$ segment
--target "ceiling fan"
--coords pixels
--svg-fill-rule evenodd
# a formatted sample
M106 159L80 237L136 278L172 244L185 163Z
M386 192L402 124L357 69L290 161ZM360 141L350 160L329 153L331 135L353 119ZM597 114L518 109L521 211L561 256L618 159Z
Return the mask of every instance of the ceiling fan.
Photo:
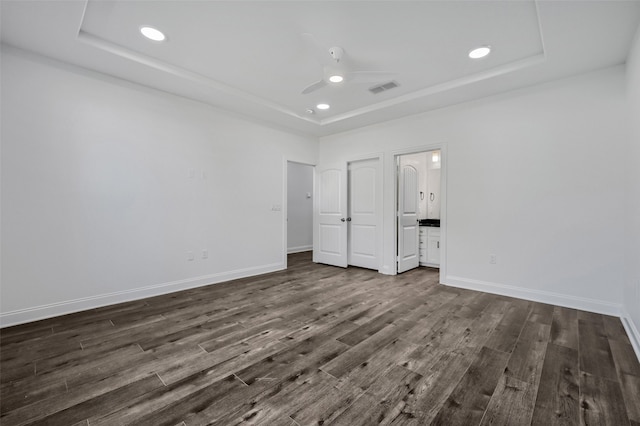
M308 94L324 87L330 84L340 84L345 82L366 83L378 83L394 77L395 73L379 71L354 71L349 69L344 60L345 56L345 52L342 47L336 46L330 48L326 48L320 45L311 34L305 33L303 36L314 52L318 60L323 66L323 77L322 79L307 86L302 92L302 94Z

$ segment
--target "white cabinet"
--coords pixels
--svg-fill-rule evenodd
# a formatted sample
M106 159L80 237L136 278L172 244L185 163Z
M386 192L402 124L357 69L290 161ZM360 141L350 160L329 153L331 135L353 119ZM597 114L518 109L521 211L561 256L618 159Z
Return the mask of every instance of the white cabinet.
M436 227L431 227L421 226L419 230L420 265L424 266L439 267L440 261L440 228Z
M428 227L420 226L419 229L419 261L420 265L425 265L427 262L427 241Z
M429 228L427 239L427 264L439 266L440 264L440 232L439 228Z

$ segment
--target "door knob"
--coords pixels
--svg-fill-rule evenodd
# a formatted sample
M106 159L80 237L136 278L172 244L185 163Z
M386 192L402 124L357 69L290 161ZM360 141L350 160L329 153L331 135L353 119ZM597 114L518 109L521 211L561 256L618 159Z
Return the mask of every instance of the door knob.
M353 218L349 217L347 219L348 222L352 221L352 219Z
M341 220L340 218L341 222L345 222L345 218L341 218Z

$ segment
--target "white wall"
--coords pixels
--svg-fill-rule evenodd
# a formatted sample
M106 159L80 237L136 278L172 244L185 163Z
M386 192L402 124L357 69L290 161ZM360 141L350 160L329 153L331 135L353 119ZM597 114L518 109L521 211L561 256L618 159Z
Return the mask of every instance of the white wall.
M619 313L622 296L624 239L625 175L624 167L628 136L626 113L624 66L619 66L433 112L410 117L320 139L320 165L377 152L385 152L384 223L384 272L392 273L394 260L393 154L399 151L443 147L442 164L447 197L443 199L446 269L442 282L602 312ZM497 254L497 264L489 265L489 254Z
M625 316L628 321L625 325L634 338L632 339L637 354L640 359L640 29L639 27L627 63L627 76L630 120L632 124L632 135L630 141L627 169L628 194L627 219L628 230L627 235L628 265L624 299Z
M317 140L256 124L204 105L3 47L2 60L2 279L1 312L4 325L87 308L283 268L285 247L282 211L272 211L272 205L284 203L284 159L315 164L317 160ZM187 251L194 251L195 260L187 261ZM208 259L201 259L201 249L208 249Z
M288 183L287 188L287 247L289 253L311 250L313 245L313 186L314 170L313 166L291 162L289 162L287 176Z
M282 268L285 248L282 212L271 211L272 205L284 202L283 159L313 164L317 162L317 141L239 118L191 101L2 47L2 230L0 319L4 325ZM625 117L640 117L640 43L636 37L625 78L622 66L321 139L320 161L326 163L384 153L384 271L389 273L393 260L393 154L403 150L444 147L443 165L447 183L446 249L447 271L444 282L611 313L622 303L636 330L640 324L640 222L640 131L637 119L630 145ZM488 264L488 253L498 254L498 265ZM197 259L187 262L186 251L193 251ZM209 259L199 258L204 247L209 250ZM631 103L627 111L625 88Z

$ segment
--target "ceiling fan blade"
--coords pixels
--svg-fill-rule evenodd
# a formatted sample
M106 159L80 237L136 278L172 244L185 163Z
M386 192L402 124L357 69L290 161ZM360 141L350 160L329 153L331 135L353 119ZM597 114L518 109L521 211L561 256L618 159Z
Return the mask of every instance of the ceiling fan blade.
M324 80L320 80L320 81L314 83L305 88L302 92L302 94L307 94L317 90L327 85L327 84Z
M397 77L397 73L394 73L382 71L353 71L346 74L345 79L350 82L359 83L374 83L383 82L387 80L391 80L396 77Z
M317 62L323 65L329 65L333 62L329 53L329 49L318 42L316 38L312 34L308 33L303 33L302 38L307 49L310 54L315 58Z

